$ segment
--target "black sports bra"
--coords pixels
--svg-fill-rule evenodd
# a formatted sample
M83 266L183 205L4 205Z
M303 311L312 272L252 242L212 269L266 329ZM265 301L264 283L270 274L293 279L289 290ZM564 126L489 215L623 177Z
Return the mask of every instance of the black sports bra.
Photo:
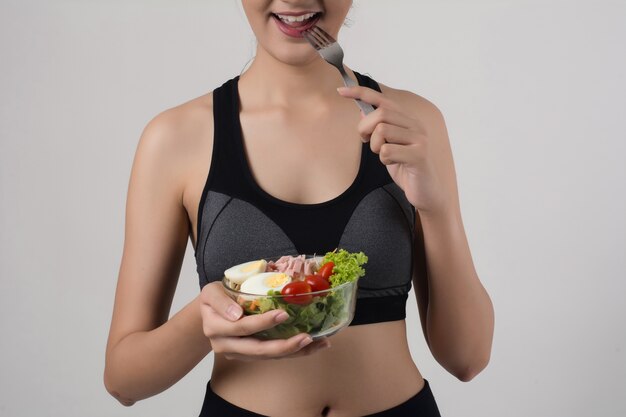
M214 140L209 172L201 197L198 210L197 242L195 255L201 288L208 283L222 279L224 271L230 267L251 260L284 255L311 254L323 254L338 247L353 252L363 251L368 257L368 263L364 266L367 274L359 279L355 316L350 326L405 319L406 302L411 286L414 256L414 233L415 209L406 198L402 189L393 182L385 166L366 142L362 147L358 174L348 189L333 199L318 204L299 204L281 200L265 192L256 182L250 170L245 152L239 115L238 75L213 91ZM355 72L359 84L380 91L379 85L369 77Z

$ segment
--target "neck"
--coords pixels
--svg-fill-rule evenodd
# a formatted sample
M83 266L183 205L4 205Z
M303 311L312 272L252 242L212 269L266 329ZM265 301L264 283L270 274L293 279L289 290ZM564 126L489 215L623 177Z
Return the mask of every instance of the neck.
M257 99L266 103L271 102L288 106L294 105L300 102L309 102L313 99L327 100L330 96L334 97L337 95L336 88L343 85L342 77L336 69L319 57L303 65L291 65L277 60L262 48L258 46L256 56L248 70L243 73L240 78L240 85L249 83L253 88ZM348 73L352 72L348 68Z

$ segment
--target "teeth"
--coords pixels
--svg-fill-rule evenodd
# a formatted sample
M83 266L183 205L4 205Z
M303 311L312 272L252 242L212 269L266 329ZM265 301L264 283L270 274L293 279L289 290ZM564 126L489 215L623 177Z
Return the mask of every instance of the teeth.
M291 23L302 22L313 17L317 13L309 13L304 15L296 16L290 16L277 14L278 17L283 21L287 23Z

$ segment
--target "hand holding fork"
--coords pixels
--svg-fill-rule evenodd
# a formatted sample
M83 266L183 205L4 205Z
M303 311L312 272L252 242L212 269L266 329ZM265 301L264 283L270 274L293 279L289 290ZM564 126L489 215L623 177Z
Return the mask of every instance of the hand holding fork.
M449 203L455 201L455 189L449 186L454 180L454 173L445 123L436 108L432 108L425 112L423 101L417 98L410 103L402 102L366 87L358 87L346 92L339 92L344 97L349 97L355 100L365 115L358 124L358 130L364 141L369 142L373 152L379 155L381 162L386 165L391 177L405 193L408 200L421 214L434 213L451 213L455 206ZM317 26L302 32L306 40L315 48L322 58L339 70L347 88L357 85L348 76L343 66L343 50L334 38ZM370 103L385 111L368 116L374 109ZM445 172L445 179L441 176L440 172ZM418 111L424 115L417 118Z

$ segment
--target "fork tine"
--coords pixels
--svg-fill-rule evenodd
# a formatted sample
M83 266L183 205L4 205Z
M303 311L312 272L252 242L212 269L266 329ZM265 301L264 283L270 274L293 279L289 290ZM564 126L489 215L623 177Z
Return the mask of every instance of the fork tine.
M319 50L329 45L329 43L321 36L313 30L310 30L306 31L316 42L319 46Z
M316 38L314 38L312 34L311 34L307 31L303 31L302 34L307 41L317 50L321 49L321 47L318 42Z
M321 28L315 25L312 29L320 36L324 39L325 39L328 44L336 42L336 40L329 34Z

